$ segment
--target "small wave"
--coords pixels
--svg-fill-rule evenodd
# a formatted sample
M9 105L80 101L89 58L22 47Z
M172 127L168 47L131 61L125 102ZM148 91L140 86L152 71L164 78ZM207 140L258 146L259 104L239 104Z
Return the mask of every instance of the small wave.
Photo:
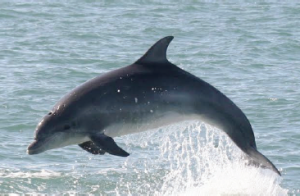
M12 171L7 169L5 170L0 171L0 178L10 178L14 179L19 178L34 178L45 179L49 179L55 177L60 177L61 175L60 173L47 170L35 171L37 172L31 171L26 172L20 171Z

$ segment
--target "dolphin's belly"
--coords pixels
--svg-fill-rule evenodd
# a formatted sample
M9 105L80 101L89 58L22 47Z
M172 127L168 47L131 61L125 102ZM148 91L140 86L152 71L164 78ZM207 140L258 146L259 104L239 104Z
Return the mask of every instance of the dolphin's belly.
M173 112L167 112L162 115L149 118L144 118L137 122L130 121L126 121L122 123L118 123L111 125L107 127L103 130L104 134L111 137L117 137L130 134L137 133L149 130L154 129L172 124L177 123L182 121L199 119L201 117L197 115L185 115Z

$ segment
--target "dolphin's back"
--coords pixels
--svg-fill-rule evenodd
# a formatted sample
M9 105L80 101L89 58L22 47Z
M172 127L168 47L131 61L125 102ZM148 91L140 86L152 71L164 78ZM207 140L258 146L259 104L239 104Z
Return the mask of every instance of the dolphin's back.
M166 65L155 65L157 66L134 64L98 77L91 80L74 90L70 95L72 96L76 95L78 99L82 93L83 102L99 104L97 108L101 108L101 111L94 111L106 119L106 126L117 121L120 122L139 122L157 116L162 117L164 113L169 114L172 112L182 115L182 119L185 120L185 115L189 115L198 116L200 119L210 123L225 131L240 148L246 148L237 141L242 137L246 137L250 143L248 144L256 149L254 135L250 123L245 115L233 102L217 89L199 78L179 68L175 65L169 63ZM71 100L68 96L65 100Z

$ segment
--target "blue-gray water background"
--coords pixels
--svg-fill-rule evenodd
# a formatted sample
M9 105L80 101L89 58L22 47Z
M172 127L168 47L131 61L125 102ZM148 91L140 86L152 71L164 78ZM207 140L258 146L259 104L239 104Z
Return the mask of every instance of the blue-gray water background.
M67 194L86 193L106 195L170 195L174 194L195 195L247 194L252 195L300 195L300 101L300 5L296 0L282 3L248 2L231 3L224 1L216 3L206 3L195 1L128 1L10 1L2 0L0 4L0 193L28 193ZM168 57L170 61L210 83L226 94L245 112L253 127L258 148L264 154L282 171L282 177L278 177L271 172L259 169L245 168L240 164L235 165L239 158L227 161L227 157L234 157L240 151L219 131L211 130L213 135L197 122L190 124L181 123L175 126L164 128L147 133L117 138L117 142L132 155L127 158L121 158L108 155L100 156L93 156L75 146L49 151L36 156L30 156L26 154L27 145L32 141L35 127L39 121L63 95L76 86L89 79L109 71L132 63L142 55L156 40L168 35L176 36L168 50Z

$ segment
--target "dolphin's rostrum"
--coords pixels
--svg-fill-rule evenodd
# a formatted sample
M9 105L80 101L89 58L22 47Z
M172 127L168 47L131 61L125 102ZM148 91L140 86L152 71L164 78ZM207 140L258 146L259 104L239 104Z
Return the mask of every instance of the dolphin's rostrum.
M155 43L141 58L131 65L112 71L92 79L79 86L63 97L43 119L36 128L34 142L28 146L28 154L37 154L52 149L77 144L83 149L93 154L109 154L126 157L130 155L114 142L113 137L139 132L184 120L199 119L215 126L224 131L232 140L249 158L251 163L271 169L280 175L276 167L263 155L257 151L253 130L245 114L233 102L217 89L199 78L185 71L168 61L166 57L167 47L174 37L168 36Z

